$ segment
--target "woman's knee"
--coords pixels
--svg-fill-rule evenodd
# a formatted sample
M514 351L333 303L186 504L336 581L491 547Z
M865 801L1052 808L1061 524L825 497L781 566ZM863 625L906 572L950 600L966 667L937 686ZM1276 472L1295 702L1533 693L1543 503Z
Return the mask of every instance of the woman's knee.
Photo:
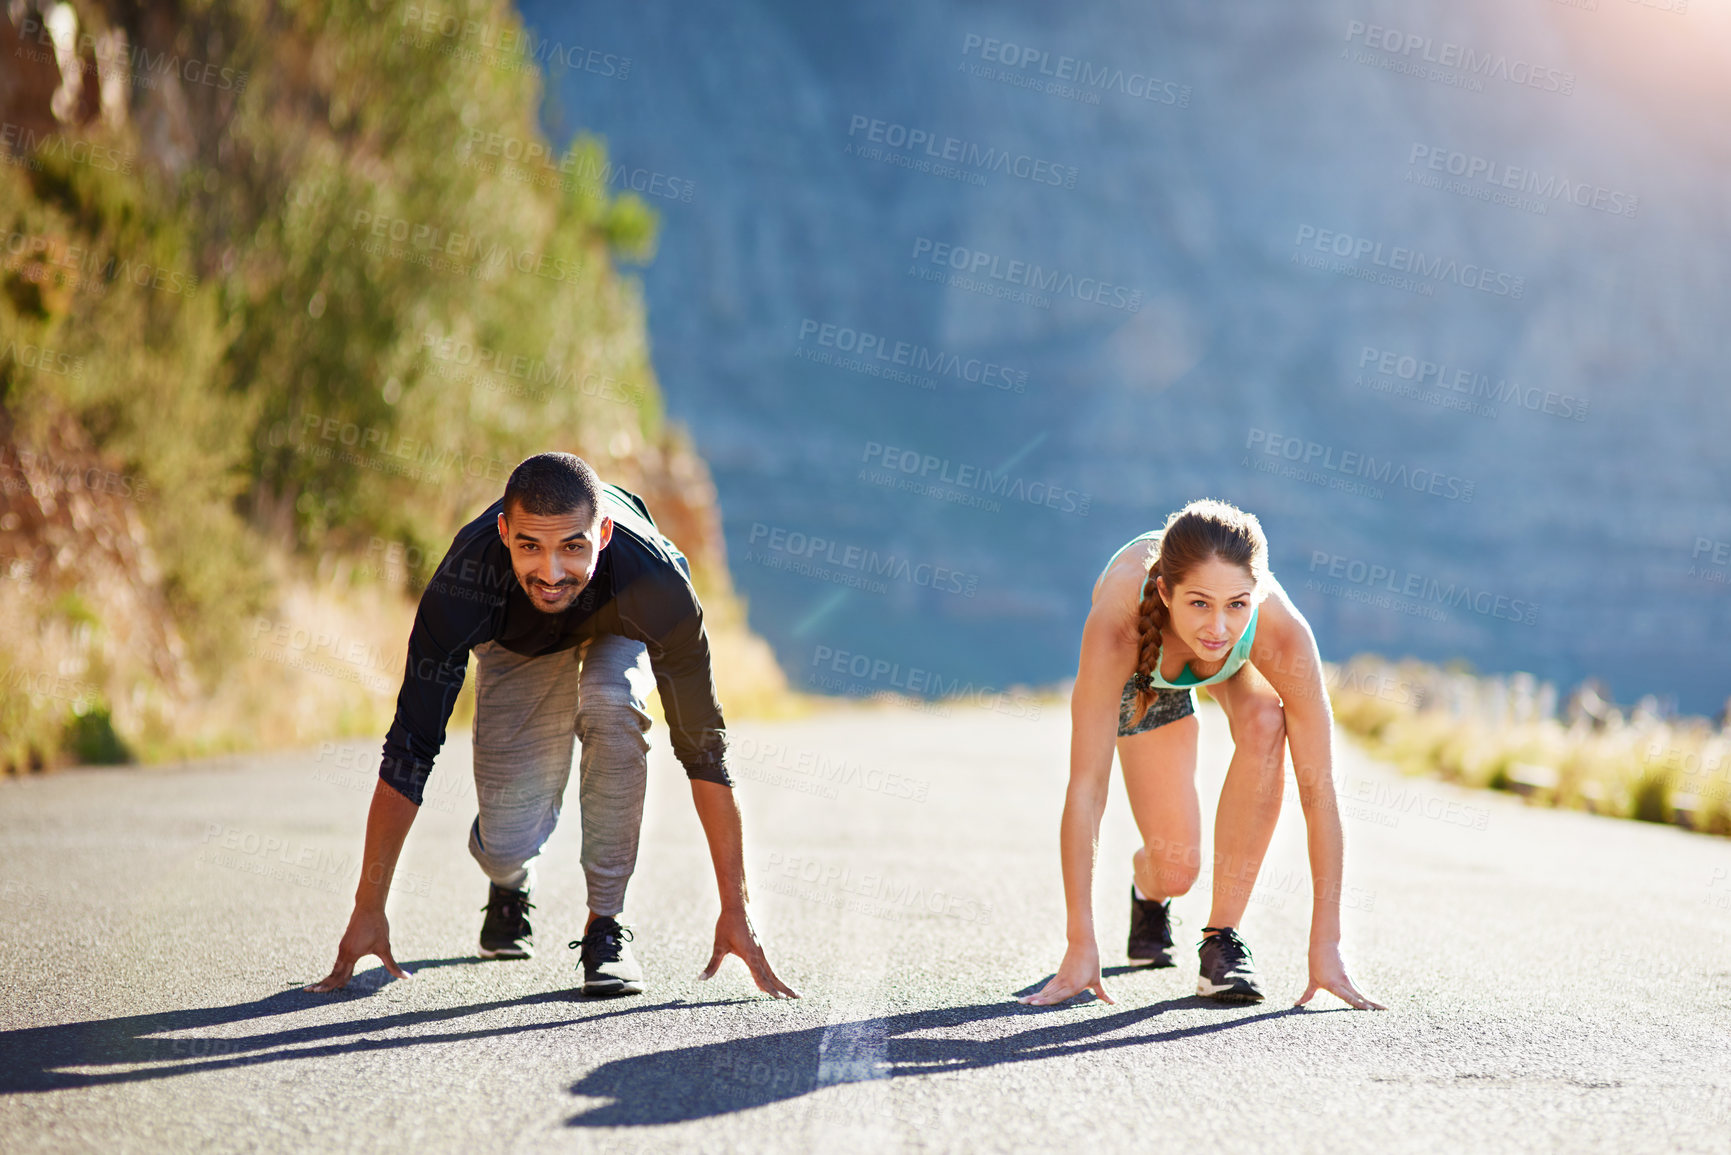
M1173 897L1185 894L1194 886L1200 874L1200 847L1193 841L1183 843L1152 839L1142 848L1141 855L1147 870L1157 886L1159 894L1163 897Z
M1270 696L1257 696L1242 704L1232 721L1232 726L1235 745L1267 753L1281 750L1286 736L1284 709L1279 698Z

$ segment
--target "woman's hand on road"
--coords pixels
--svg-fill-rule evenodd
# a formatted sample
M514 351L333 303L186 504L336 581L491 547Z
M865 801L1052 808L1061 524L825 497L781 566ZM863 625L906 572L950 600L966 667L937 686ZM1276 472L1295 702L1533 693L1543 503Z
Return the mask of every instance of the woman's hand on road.
M1084 946L1070 945L1058 970L1039 992L1018 998L1019 1002L1029 1005L1051 1005L1065 1001L1085 991L1093 991L1105 1004L1115 1003L1104 988L1097 945L1091 944Z
M1309 953L1309 983L1305 992L1294 1006L1305 1006L1319 990L1327 990L1358 1010L1386 1010L1385 1006L1370 999L1358 990L1347 975L1340 956L1338 942L1312 944Z

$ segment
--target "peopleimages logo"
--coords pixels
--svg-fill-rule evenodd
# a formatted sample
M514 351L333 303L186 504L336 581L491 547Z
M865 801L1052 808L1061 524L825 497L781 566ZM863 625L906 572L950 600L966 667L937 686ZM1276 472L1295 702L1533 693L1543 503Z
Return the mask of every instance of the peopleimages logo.
M357 208L350 223L363 252L402 257L436 270L481 279L512 272L528 273L551 280L572 283L581 283L587 265L581 256L569 260L533 250L510 250L476 235L462 233L439 224L377 214Z
M588 151L570 151L559 157L546 142L470 127L455 149L463 167L478 167L487 172L495 172L503 161L508 181L518 169L530 175L532 179L517 181L542 187L587 188L611 188L619 192L634 191L652 197L690 203L696 190L694 181L652 170L607 161Z
M1192 94L1191 86L1138 71L1112 67L1061 54L1055 57L1048 50L968 33L964 38L962 56L977 55L981 61L1004 65L1010 71L991 78L1021 82L1016 86L1034 88L1097 105L1100 91L1112 91L1131 98L1187 108Z
M457 14L447 14L438 8L409 5L404 9L402 27L423 37L437 35L446 40L458 42L463 48L446 54L481 61L483 53L489 54L494 62L517 66L526 71L538 65L550 71L555 67L584 72L622 81L629 78L633 61L630 57L550 40L537 34L531 29L481 21ZM471 40L478 48L469 48Z
M949 282L957 287L975 289L983 277L985 286L994 289L996 284L1029 290L1033 293L1070 297L1077 300L1129 312L1137 312L1142 304L1143 292L1094 277L1077 277L1070 272L1016 259L1006 259L997 254L918 236L914 239L911 257L917 273L920 262L958 274Z
M911 342L890 339L880 335L846 326L806 318L800 323L799 336L800 345L850 355L869 371L881 368L945 377L1019 394L1026 392L1028 373L980 357L967 357ZM833 358L807 357L825 363L832 363Z
M806 683L824 689L843 692L876 686L887 687L879 693L900 692L913 697L919 706L939 701L957 702L989 708L997 713L1034 719L1040 715L1040 704L1024 691L1007 691L988 685L980 685L910 664L820 644L815 647Z
M249 73L191 57L183 58L165 49L153 55L143 44L131 43L124 37L119 42L121 61L111 60L114 46L105 32L100 37L80 30L74 41L70 36L64 46L69 49L76 45L74 54L78 60L104 60L104 78L111 64L124 62L125 67L117 77L124 84L122 90L159 87L167 79L239 93L245 91ZM53 23L26 14L19 26L20 48L14 52L22 55L30 41L51 52L56 49Z
M133 156L93 141L68 137L60 132L41 131L9 122L0 122L0 146L6 150L5 162L34 169L42 158L52 158L105 171L129 175L133 172Z
M1326 470L1342 479L1354 478L1470 503L1475 489L1475 482L1431 469L1414 468L1353 450L1340 451L1332 446L1254 428L1248 431L1246 450L1258 450L1267 457L1285 459L1304 471ZM1255 460L1247 457L1244 464L1253 465Z
M1313 549L1309 569L1310 574L1370 591L1384 592L1419 602L1469 610L1480 615L1530 626L1536 625L1538 608L1533 602L1475 588L1465 583L1447 582L1387 565Z
M929 790L929 780L901 773L888 773L848 759L845 755L829 756L821 750L789 746L782 742L763 741L748 736L730 739L726 758L730 770L756 780L797 789L835 799L840 786L847 785L866 792L923 803Z
M988 923L994 907L992 903L980 903L973 898L935 888L928 890L924 883L901 880L873 873L856 873L852 868L833 861L826 862L812 857L769 852L764 874L777 874L818 886L819 894L805 894L793 889L784 892L835 905L834 899L823 896L824 888L869 900L861 912L888 919L905 918L910 912L916 916L925 913L955 918L962 921Z
M1697 536L1691 558L1691 564L1685 576L1694 577L1716 584L1731 584L1731 568L1714 569L1709 566L1731 567L1731 542Z
M1376 373L1410 382L1419 387L1432 387L1494 402L1576 421L1585 421L1590 405L1589 401L1573 395L1543 390L1501 378L1494 381L1485 374L1366 345L1362 349L1359 364L1360 370L1373 366Z
M1472 262L1462 262L1399 245L1387 246L1382 241L1302 224L1294 240L1295 249L1302 250L1308 242L1311 249L1359 264L1367 259L1371 266L1432 281L1444 281L1515 300L1524 298L1525 278ZM1295 263L1310 264L1299 250L1292 255Z
M409 438L382 426L362 426L343 417L303 414L303 425L297 433L287 421L273 428L267 440L272 447L280 447L293 432L295 448L323 459L333 458L357 465L426 480L444 480L445 470L476 480L503 481L509 472L508 463L499 457L489 459L463 449L437 446L427 441ZM314 439L326 443L322 446L311 444Z
M78 377L82 376L85 370L85 359L81 356L75 356L43 346L11 340L0 353L0 364L10 363L45 374Z
M1506 198L1498 202L1521 208L1531 207L1524 197L1505 196L1503 190L1532 196L1532 211L1544 214L1548 202L1561 201L1613 215L1635 218L1640 199L1631 193L1552 174L1542 176L1532 168L1507 164L1473 154L1415 142L1411 147L1406 182L1442 187L1481 199ZM1445 186L1439 179L1426 179L1429 171L1463 179Z
M956 463L947 458L868 440L861 459L867 468L876 463L883 468L879 472L863 467L859 478L873 483L902 482L900 487L923 493L930 487L941 484L965 491L972 491L1087 517L1091 503L1091 495L1050 481L1027 481L1022 477L970 463Z
M82 246L67 245L57 237L14 232L0 233L0 271L16 271L20 280L41 282L55 270L76 275L66 278L71 287L97 294L104 293L115 283L151 288L189 297L198 287L197 276L113 256Z
M1009 151L903 124L855 114L850 117L848 155L858 151L869 158L874 155L865 146L878 145L894 150L905 159L913 159L923 164L958 165L985 173L996 173L1056 187L1075 188L1078 172L1076 168L1027 154Z
M0 444L0 495L29 493L41 503L62 500L71 493L82 492L146 501L152 498L150 483L146 478L91 466L86 459L58 459L50 455ZM30 560L15 558L0 573L15 578L27 576L35 568Z
M494 388L497 384L489 378L506 378L523 383L514 393L539 399L552 390L575 393L624 404L642 405L645 395L641 387L591 370L580 373L576 368L568 369L545 359L491 348L429 329L423 335L423 349L442 364L433 370L439 376L461 380L471 379L463 372L472 369L479 376L482 388Z
M1451 41L1437 42L1431 37L1350 19L1347 26L1346 40L1402 59L1404 63L1432 65L1475 79L1493 79L1565 95L1573 95L1576 77L1574 73L1538 65L1526 60L1495 52L1482 52Z
M979 576L926 562L917 562L894 553L879 554L876 550L756 522L749 533L745 560L800 573L826 565L837 567L853 580L837 582L846 585L857 585L872 592L885 592L881 578L972 598L977 591ZM830 579L827 573L813 575Z

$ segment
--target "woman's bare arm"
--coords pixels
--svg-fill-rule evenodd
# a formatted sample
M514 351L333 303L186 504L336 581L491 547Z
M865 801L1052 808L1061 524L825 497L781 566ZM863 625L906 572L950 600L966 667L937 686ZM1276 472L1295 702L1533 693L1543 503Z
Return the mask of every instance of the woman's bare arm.
M1118 626L1105 615L1091 614L1084 630L1081 655L1071 703L1072 733L1068 784L1061 828L1061 850L1068 917L1066 934L1071 943L1094 942L1094 931L1091 906L1091 886L1099 826L1107 798L1123 687L1135 665L1135 646L1125 641Z
M1134 602L1125 604L1126 578L1139 596L1141 577L1110 572L1100 584L1083 632L1077 676L1071 699L1072 734L1068 783L1060 828L1060 853L1067 914L1065 958L1056 975L1041 991L1021 1001L1038 1005L1059 1002L1091 988L1109 1003L1101 979L1091 900L1099 828L1108 793L1122 688L1136 665L1137 642L1134 632Z
M1310 934L1310 984L1298 1005L1308 1002L1318 989L1328 990L1359 1009L1382 1008L1358 992L1346 974L1338 952L1341 933L1340 905L1344 876L1344 838L1334 785L1332 715L1318 648L1308 623L1277 585L1262 605L1251 660L1282 697L1288 743L1306 826L1307 847L1313 882L1313 909Z

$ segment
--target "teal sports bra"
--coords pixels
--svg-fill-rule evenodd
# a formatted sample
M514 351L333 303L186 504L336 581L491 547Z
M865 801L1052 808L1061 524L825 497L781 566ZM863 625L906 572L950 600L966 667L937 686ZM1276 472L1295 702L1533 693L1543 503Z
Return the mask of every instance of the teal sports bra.
M1253 607L1251 618L1243 633L1230 651L1223 667L1214 674L1201 679L1192 674L1187 662L1175 682L1164 679L1160 673L1163 644L1149 680L1159 689L1177 690L1210 685L1226 680L1236 674L1248 659L1253 644L1260 604ZM1116 551L1101 573L1102 577L1126 550L1137 543L1154 538L1157 530L1137 536Z
M1159 672L1161 663L1158 657L1150 679L1157 688L1175 690L1210 685L1227 679L1236 674L1248 659L1254 638L1259 609L1258 605L1253 608L1251 617L1243 633L1229 653L1224 666L1214 674L1204 678L1194 677L1186 663L1175 683L1164 679Z
M1132 539L1114 553L1102 570L1100 577L1104 578L1105 574L1124 552L1137 543L1149 540L1157 536L1159 531L1150 531Z

